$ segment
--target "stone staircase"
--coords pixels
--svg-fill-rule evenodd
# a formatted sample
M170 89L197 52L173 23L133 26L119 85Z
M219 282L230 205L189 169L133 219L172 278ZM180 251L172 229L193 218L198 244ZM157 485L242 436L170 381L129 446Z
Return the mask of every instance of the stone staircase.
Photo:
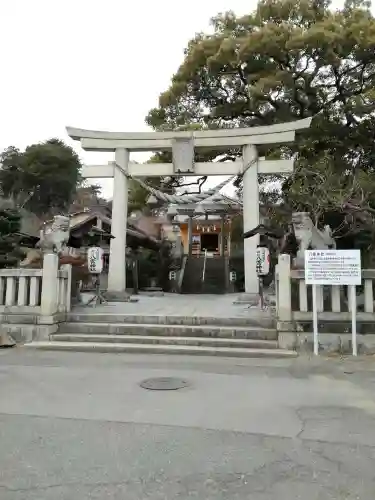
M204 259L200 257L188 257L186 263L182 282L181 291L182 294L196 294L202 292L202 275L203 269Z
M203 284L203 293L218 294L225 293L226 289L226 277L225 260L221 256L216 258L208 258L206 261L205 278Z
M145 353L228 356L235 357L257 357L280 358L296 356L296 352L278 349L277 335L271 318L259 321L242 318L219 318L170 316L166 317L156 316L138 316L121 314L89 313L71 313L66 323L61 323L58 333L51 335L49 341L35 341L24 346L28 348L68 351L123 353Z
M181 293L186 294L197 294L201 293L208 294L223 294L226 290L226 277L225 260L221 257L212 257L206 259L205 278L202 282L202 277L204 265L204 257L193 257L188 258L186 263L182 285Z

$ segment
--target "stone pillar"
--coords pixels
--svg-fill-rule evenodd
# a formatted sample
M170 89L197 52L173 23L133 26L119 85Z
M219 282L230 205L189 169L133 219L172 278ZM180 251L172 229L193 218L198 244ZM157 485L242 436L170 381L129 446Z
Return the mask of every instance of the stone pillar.
M72 289L72 265L70 264L63 264L65 265L61 265L61 270L63 270L67 272L68 273L68 277L66 285L66 302L65 306L66 308L66 312L70 312L71 310Z
M41 300L41 314L44 324L51 324L56 321L52 318L58 311L58 268L59 258L57 254L52 252L50 253L45 253L43 259L42 287Z
M281 254L278 258L277 273L276 284L279 286L276 292L277 298L277 311L278 321L288 323L292 321L291 282L291 264L290 255L286 254Z
M188 256L190 257L192 254L192 247L193 225L193 221L192 216L189 215L188 222Z
M259 197L258 174L258 165L257 161L252 164L253 160L257 160L257 153L256 146L252 145L247 145L243 147L243 162L245 172L243 176L243 220L244 232L252 229L259 225ZM250 238L244 239L244 262L245 284L245 293L256 294L259 292L259 285L256 270L256 250L259 239L259 235Z
M115 161L118 166L115 166L114 177L114 183L112 207L112 214L111 233L114 237L110 243L109 269L108 278L108 292L120 293L125 293L126 287L126 236L128 203L128 180L123 171L127 172L129 160L129 151L125 149L116 149L115 156Z
M281 349L297 349L299 346L299 336L296 330L293 319L292 308L291 279L291 262L290 255L286 254L281 254L278 258L278 262L276 270L276 293L277 311L276 309L277 321L278 344Z

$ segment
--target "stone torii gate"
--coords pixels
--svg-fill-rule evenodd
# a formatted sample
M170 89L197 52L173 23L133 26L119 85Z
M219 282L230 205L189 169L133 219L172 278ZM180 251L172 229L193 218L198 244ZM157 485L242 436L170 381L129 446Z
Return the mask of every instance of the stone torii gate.
M67 127L67 133L73 140L80 140L82 148L87 151L115 152L115 162L111 162L106 165L92 165L83 167L82 175L86 178L114 178L114 186L112 212L112 234L115 238L111 240L108 283L108 291L118 294L124 293L126 288L126 231L128 208L128 175L133 177L166 176L243 175L243 208L244 232L254 228L259 225L259 197L258 174L285 174L293 172L293 160L266 160L258 158L257 145L274 145L294 141L296 131L308 128L311 122L311 117L303 120L273 125L247 128L237 128L216 130L137 133L95 131ZM258 293L255 256L259 238L254 237L244 240L245 293ZM231 162L214 162L194 163L194 148L208 148L223 152L234 147L243 149L242 159ZM129 161L130 151L165 151L172 150L173 163L153 163L137 164Z

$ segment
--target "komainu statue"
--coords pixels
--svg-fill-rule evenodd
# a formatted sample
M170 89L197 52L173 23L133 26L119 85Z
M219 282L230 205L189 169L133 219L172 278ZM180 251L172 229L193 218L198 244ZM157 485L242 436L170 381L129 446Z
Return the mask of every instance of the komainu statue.
M51 251L55 253L60 254L63 249L67 245L69 238L70 233L69 232L70 221L69 217L59 215L54 217L52 225L41 231L41 238L37 246L47 253Z
M53 252L58 254L59 260L59 266L66 264L72 264L72 299L79 299L79 282L86 283L91 276L88 271L86 255L71 255L68 247L70 234L69 231L69 217L61 216L55 216L54 220L50 227L41 232L41 237L35 248L27 250L26 258L18 264L23 268L34 268L39 269L43 267L43 260L44 254Z
M329 225L326 225L323 230L319 230L313 223L308 213L302 212L297 212L292 215L292 222L295 236L298 242L298 249L294 264L298 267L304 267L304 258L305 250L312 249L322 250L325 249L336 249L336 243L332 235L331 229Z

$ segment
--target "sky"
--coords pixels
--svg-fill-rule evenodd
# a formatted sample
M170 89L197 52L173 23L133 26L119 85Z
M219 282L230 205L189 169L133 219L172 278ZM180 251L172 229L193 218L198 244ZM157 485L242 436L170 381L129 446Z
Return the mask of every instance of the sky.
M114 159L112 154L84 152L78 142L70 141L65 130L66 125L87 129L134 132L148 130L144 120L149 110L158 105L159 94L168 88L170 80L183 60L183 50L196 32L208 30L210 18L219 13L230 9L242 15L256 6L255 0L191 0L184 2L173 0L99 0L0 0L0 39L2 66L0 120L0 151L11 145L24 149L27 145L57 137L74 147L85 164L101 164ZM112 180L101 180L105 197L111 197L113 185ZM217 177L208 184L216 185L223 179ZM138 161L145 158L133 155L132 159Z
M240 15L255 9L256 0L191 0L187 2L167 0L0 0L0 39L2 70L0 101L0 151L11 145L23 149L28 145L57 137L74 147L85 164L102 164L114 159L114 154L83 152L78 142L71 141L66 134L65 126L98 130L138 132L148 130L144 120L149 110L158 105L158 96L169 87L170 80L183 60L183 50L196 32L208 30L210 18L220 12L231 10ZM102 185L104 197L112 197L113 180L94 180ZM218 184L223 178L210 178L206 186ZM145 156L132 155L135 161L145 161Z

